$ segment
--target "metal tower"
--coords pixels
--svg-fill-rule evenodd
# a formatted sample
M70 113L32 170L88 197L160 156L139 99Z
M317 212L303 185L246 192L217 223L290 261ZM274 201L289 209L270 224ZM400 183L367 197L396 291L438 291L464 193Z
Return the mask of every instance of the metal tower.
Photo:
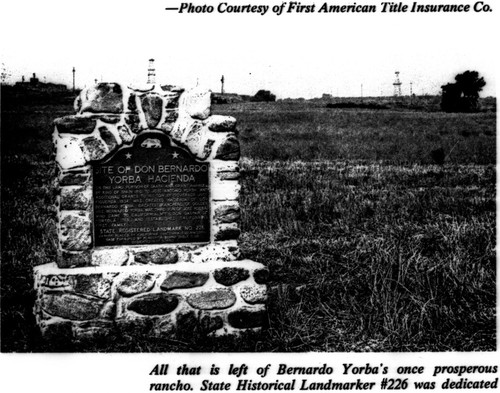
M402 83L401 82L399 78L399 71L397 71L395 72L396 78L394 84L393 82L394 90L394 96L398 97L402 95L401 88Z
M147 84L155 84L155 77L156 77L154 65L154 59L149 59L148 74Z

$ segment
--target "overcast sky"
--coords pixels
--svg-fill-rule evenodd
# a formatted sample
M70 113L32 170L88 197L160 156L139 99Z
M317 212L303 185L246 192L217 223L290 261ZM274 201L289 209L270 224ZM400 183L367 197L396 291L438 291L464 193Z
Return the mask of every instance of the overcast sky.
M182 4L180 0L89 0L82 2L63 0L15 0L2 5L2 22L0 26L0 47L1 61L12 75L10 81L19 81L23 75L28 79L34 71L42 81L72 84L72 67L76 68L76 87L88 86L96 80L144 83L147 79L148 58L154 58L158 82L189 87L199 84L219 92L221 75L225 76L225 91L252 95L259 89L269 89L280 98L293 97L315 98L325 93L342 96L360 96L362 85L363 96L393 95L394 71L399 71L403 94L408 94L411 81L414 94L438 94L442 84L453 81L456 74L468 70L478 70L487 82L482 96L495 95L498 43L498 12L453 14L378 13L372 14L284 14L277 16L270 9L266 15L210 14L182 14L164 9ZM230 4L282 4L274 0L224 0ZM218 4L212 0L192 2L196 4ZM319 7L323 1L301 1ZM348 1L333 1L328 4L354 4ZM380 10L380 2L357 1L376 5ZM463 4L475 4L464 0Z

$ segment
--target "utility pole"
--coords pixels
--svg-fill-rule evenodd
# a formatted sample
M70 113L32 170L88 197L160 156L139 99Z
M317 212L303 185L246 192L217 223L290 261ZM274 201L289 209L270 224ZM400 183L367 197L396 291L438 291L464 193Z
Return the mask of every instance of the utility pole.
M222 75L221 80L221 95L224 95L224 75Z
M75 73L76 71L74 66L72 70L73 78L73 92L75 92Z

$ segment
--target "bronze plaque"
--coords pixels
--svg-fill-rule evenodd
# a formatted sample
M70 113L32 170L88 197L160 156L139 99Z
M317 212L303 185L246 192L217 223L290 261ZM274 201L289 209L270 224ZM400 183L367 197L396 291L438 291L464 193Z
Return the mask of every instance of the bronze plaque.
M209 171L209 164L196 161L188 152L170 145L169 138L158 132L148 132L137 137L132 147L123 147L107 161L93 165L94 235L94 246L139 245L169 243L208 242L210 238Z

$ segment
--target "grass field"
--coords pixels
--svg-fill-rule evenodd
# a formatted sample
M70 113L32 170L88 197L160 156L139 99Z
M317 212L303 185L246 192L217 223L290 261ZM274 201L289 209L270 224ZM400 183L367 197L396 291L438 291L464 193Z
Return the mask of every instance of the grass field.
M414 111L330 109L316 102L252 103L215 106L216 113L233 115L238 119L242 149L242 233L240 244L245 257L267 264L271 271L268 329L259 334L249 334L240 339L208 339L196 335L168 341L131 337L57 348L49 347L40 340L33 318L32 266L53 261L55 254L54 193L51 142L51 120L72 112L71 102L7 106L2 96L2 330L2 351L241 351L486 351L496 349L496 267L495 244L496 130L495 113L461 114L430 113Z

